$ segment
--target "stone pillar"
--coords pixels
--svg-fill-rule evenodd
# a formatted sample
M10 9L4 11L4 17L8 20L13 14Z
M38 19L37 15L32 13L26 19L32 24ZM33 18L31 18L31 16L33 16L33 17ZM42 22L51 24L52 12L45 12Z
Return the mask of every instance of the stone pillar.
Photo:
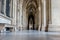
M17 27L16 24L16 19L17 15L16 17L17 9L17 0L13 0L13 14L12 25L16 28Z
M41 4L40 0L39 1L39 8L38 6L39 12L39 26L38 30L40 31L41 23L41 6L40 2Z
M11 0L10 5L10 17L13 18L13 0Z
M49 22L49 15L50 9L49 11L50 3L49 4L50 0L46 0L46 23L45 32L48 32Z
M6 16L6 0L4 0L4 13Z
M42 31L45 31L46 23L46 0L42 0L43 5L42 3L43 6L42 9Z
M23 27L23 14L22 10L23 4L23 0L20 0L20 28L22 31Z
M43 1L39 0L39 29L41 32L42 28L42 2Z

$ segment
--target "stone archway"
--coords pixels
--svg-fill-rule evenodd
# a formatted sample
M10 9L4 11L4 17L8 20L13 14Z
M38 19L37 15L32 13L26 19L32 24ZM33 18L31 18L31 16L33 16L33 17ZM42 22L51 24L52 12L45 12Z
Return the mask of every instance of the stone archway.
M35 29L34 26L35 22L34 17L31 13L28 17L28 28L27 26L28 30L30 29L33 30Z
M39 5L37 0L26 0L28 1L24 1L23 4L23 16L24 14L23 19L23 25L28 26L26 27L29 29L28 25L29 27L29 21L30 19L28 21L29 16L31 16L31 14L34 18L31 17L33 22L34 19L33 25L34 25L32 29L37 29L39 26L39 12L38 5ZM25 23L24 24L24 22L25 22ZM26 24L27 25L25 25L25 24Z
M23 0L22 9L22 23L23 27L26 27L24 28L28 27L28 19L30 11L31 10L32 10L35 20L35 25L34 25L36 30L36 28L38 28L40 32L40 29L42 31L43 30L44 31L48 31L49 22L50 20L49 21L50 17L49 19L50 7L49 9L50 6L48 1L46 0Z

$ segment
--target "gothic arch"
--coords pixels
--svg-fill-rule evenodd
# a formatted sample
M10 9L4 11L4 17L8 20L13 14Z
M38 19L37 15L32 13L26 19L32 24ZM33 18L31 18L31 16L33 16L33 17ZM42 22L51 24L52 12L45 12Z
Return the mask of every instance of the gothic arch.
M23 2L23 6L22 6L24 11L26 11L22 14L25 14L26 18L27 19L29 15L30 10L32 10L33 14L33 15L35 18L35 29L38 27L39 23L38 24L39 18L38 20L39 16L38 18L39 13L40 12L36 10L40 10L38 8L39 5L38 0L24 0ZM28 21L27 23L28 19L26 22L28 25Z
M23 14L23 22L24 24L23 25L26 23L26 28L28 24L28 21L27 19L29 14L29 9L33 10L33 14L35 18L35 29L37 27L39 28L39 30L42 30L42 27L44 28L44 31L48 31L48 26L49 26L49 13L50 13L50 10L51 8L49 8L50 7L50 4L49 4L50 3L49 0L23 0L23 3L22 3L22 11L23 13L22 14ZM44 25L44 13L43 13L43 10L46 10L46 13L45 14L46 14L45 17L47 17L45 18L46 19L46 26L45 27L41 25ZM44 2L46 3L44 4ZM45 4L45 7L44 7ZM43 8L46 8L46 9ZM31 8L31 7L33 7ZM26 22L24 23L24 22Z

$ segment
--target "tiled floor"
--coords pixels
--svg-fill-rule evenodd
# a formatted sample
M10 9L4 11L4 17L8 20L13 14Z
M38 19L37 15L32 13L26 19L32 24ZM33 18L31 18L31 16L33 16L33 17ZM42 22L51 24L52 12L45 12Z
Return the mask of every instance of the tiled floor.
M10 32L12 33L8 32L0 33L0 40L60 40L60 33L52 32L44 32L32 31L21 31L19 32Z

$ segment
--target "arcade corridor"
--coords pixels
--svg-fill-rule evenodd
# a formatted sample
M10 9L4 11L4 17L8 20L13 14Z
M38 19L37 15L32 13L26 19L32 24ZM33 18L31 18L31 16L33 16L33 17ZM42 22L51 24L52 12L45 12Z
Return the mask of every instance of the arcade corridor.
M0 40L60 40L60 0L0 0Z

